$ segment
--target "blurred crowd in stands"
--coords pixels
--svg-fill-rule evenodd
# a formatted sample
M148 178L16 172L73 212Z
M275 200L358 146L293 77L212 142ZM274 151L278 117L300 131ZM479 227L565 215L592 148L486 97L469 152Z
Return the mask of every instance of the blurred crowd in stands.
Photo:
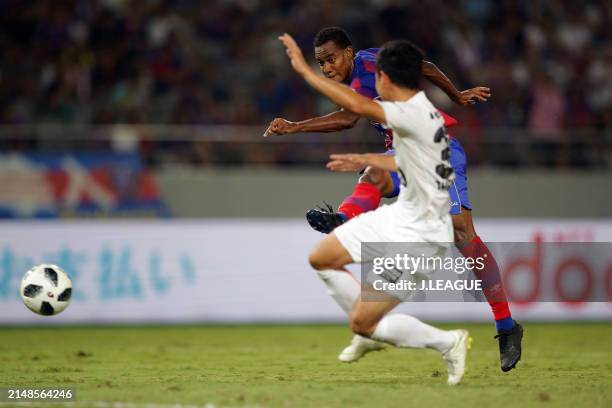
M459 118L462 133L477 146L481 129L521 128L541 146L541 153L557 163L562 150L569 150L568 163L608 159L604 158L574 158L584 142L567 129L592 129L587 133L588 145L609 144L612 113L612 2L604 0L371 0L222 0L212 1L190 0L58 0L36 1L0 0L0 124L60 123L67 124L151 123L156 124L232 124L265 126L276 116L297 120L332 111L334 107L312 91L292 73L276 36L286 30L295 35L308 57L312 55L312 37L322 27L336 25L347 29L357 49L377 46L392 38L412 39L461 89L483 84L493 89L491 102L468 108L454 106L445 96L428 87L434 102ZM477 162L487 162L481 151L471 148ZM556 146L563 141L566 148Z

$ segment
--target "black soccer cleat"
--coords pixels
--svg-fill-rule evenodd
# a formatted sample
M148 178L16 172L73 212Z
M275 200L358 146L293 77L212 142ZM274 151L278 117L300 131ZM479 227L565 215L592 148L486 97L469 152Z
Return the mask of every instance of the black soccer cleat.
M521 356L521 343L523 335L523 327L518 322L514 321L514 327L509 330L501 330L494 338L498 339L499 343L500 357L501 369L503 372L507 372L513 369L520 360Z
M319 232L327 234L334 230L337 227L345 222L345 219L339 213L335 212L332 206L324 202L326 208L321 207L310 209L306 214L307 221L312 228Z

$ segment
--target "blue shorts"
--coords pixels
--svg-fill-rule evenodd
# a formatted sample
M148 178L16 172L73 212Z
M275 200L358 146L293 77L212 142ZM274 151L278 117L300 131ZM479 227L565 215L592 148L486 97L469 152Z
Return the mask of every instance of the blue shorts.
M455 215L460 214L463 208L468 210L472 210L471 202L469 198L467 176L467 159L464 151L458 140L454 138L450 138L449 146L451 154L450 157L450 162L455 174L455 180L449 189L450 203L450 214ZM395 197L399 194L400 186L400 180L397 172L390 172L394 185L394 191L386 198L391 198ZM388 150L385 154L393 154L393 150Z

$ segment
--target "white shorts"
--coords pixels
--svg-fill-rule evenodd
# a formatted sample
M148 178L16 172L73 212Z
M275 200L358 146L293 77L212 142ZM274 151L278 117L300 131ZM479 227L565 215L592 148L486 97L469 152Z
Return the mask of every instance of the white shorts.
M418 257L422 255L431 256L443 256L453 239L453 229L451 217L447 214L438 219L412 222L405 222L411 218L406 214L406 210L395 204L385 205L375 210L361 214L335 229L334 234L356 263L368 263L381 256L386 257L391 256L397 249L397 245L389 245L388 249L383 245L376 245L373 252L371 245L362 247L362 243L427 243L423 245L408 245L402 252ZM399 280L414 280L424 279L435 271L424 269L412 274L402 274ZM404 291L385 291L385 292L403 300L410 295Z
M349 252L354 262L358 263L370 261L370 259L362 259L361 246L362 242L419 242L444 243L453 242L453 229L451 216L446 214L439 219L422 221L404 222L408 217L398 203L384 205L373 211L363 213L333 230L336 236L345 249Z

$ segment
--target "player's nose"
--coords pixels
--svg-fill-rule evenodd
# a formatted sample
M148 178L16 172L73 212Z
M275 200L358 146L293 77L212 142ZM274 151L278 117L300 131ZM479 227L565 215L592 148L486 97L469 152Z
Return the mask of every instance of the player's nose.
M324 63L323 70L322 68L323 73L326 77L330 77L334 74L330 64L326 63L325 65Z

